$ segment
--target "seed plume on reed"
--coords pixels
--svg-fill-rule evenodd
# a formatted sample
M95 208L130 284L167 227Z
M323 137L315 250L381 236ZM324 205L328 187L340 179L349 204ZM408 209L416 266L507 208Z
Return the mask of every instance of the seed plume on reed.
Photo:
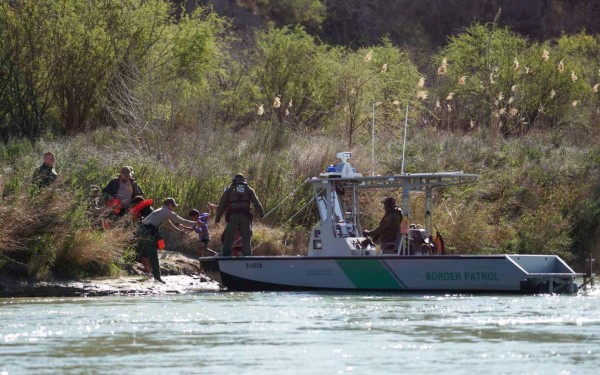
M273 108L280 108L281 106L281 100L279 96L276 96L273 103Z
M520 65L518 60L516 59L518 58L514 58L513 63L513 70L519 70Z
M261 105L259 105L257 112L258 115L261 116L264 114L264 107L262 103Z
M459 79L458 84L461 85L465 85L467 77L468 76L461 76Z
M600 90L599 89L600 84L595 84L592 89L593 92L596 93Z
M549 57L549 51L548 51L544 49L542 55L543 62L544 61L548 61Z
M572 70L571 72L571 80L572 82L576 82L578 78Z
M425 79L424 77L420 77L418 82L417 87L422 89L423 88L424 88L425 83Z
M563 60L560 60L560 61L557 67L558 72L562 74L564 71L564 64Z
M448 58L444 57L439 67L438 66L437 74L440 75L444 75L447 71L447 59Z
M428 92L425 90L419 90L417 94L417 98L424 101L425 100L426 100L428 96Z

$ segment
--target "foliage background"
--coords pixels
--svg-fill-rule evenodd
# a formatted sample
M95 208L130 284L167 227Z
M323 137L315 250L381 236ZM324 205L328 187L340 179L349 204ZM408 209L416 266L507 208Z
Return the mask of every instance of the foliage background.
M477 186L435 192L434 221L455 253L557 253L583 268L590 253L598 254L600 193L598 132L600 117L600 40L595 9L565 1L536 2L486 1L395 2L384 6L375 2L270 1L204 2L170 2L165 0L47 1L24 0L0 3L0 236L0 269L35 278L66 277L119 273L132 267L132 225L125 220L108 231L98 231L96 219L89 212L89 185L105 185L123 165L131 165L147 196L158 202L170 195L182 203L180 214L216 201L234 173L244 173L270 214L256 226L254 241L257 254L305 253L308 229L316 219L310 191L303 181L323 170L340 150L352 150L358 171L371 172L370 147L374 133L376 146L376 174L400 173L404 116L409 106L406 172L460 170L482 174ZM56 153L59 182L43 192L31 185L31 175L46 150ZM365 228L376 225L381 215L380 196L365 196ZM172 237L171 248L194 247L193 240ZM414 196L415 220L423 216L421 199ZM218 250L220 229L215 226L212 246ZM526 23L520 12L535 15ZM545 31L530 32L540 24L546 25ZM574 25L566 13L580 20Z

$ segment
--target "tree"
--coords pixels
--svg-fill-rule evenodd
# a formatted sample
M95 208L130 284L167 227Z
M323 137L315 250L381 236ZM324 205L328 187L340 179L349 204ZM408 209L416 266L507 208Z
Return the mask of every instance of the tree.
M279 29L272 28L264 32L258 32L255 51L253 61L252 75L261 90L256 101L270 108L270 112L278 123L284 123L291 128L317 129L321 127L324 120L330 115L330 110L334 107L335 95L331 85L332 73L336 66L335 51L330 51L327 46L318 44L302 27L291 28L286 27Z
M527 40L504 28L497 28L495 24L483 25L475 23L461 34L450 38L450 42L437 57L438 65L436 103L433 112L441 122L449 127L467 130L471 128L492 126L498 128L506 136L523 134L536 126L556 126L564 124L570 119L583 98L587 84L580 78L579 57L570 55L561 47L554 48L548 43L531 45Z
M36 140L43 131L52 123L48 118L48 113L51 108L52 96L52 85L56 76L51 72L47 72L44 68L49 62L49 56L47 46L44 42L44 35L51 32L49 22L38 23L39 7L34 4L13 7L9 2L0 4L0 119L1 139L5 142L11 137L25 137L32 141Z
M357 136L362 129L362 136L370 134L367 130L372 118L372 106L377 105L377 124L378 130L390 135L395 125L399 123L399 119L403 118L405 106L410 103L413 108L419 111L421 107L421 102L416 100L419 89L420 74L405 52L398 48L393 46L388 39L384 39L382 45L359 49L355 52L348 50L344 52L336 78L338 93L337 105L342 111L337 111L339 120L343 124L349 147L353 146Z

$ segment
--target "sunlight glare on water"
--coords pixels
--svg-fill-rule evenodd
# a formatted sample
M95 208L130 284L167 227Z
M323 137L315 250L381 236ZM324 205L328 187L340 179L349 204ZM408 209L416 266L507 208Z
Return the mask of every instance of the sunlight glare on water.
M212 292L178 296L38 299L0 299L0 374L100 373L251 374L354 374L420 373L472 374L474 370L495 374L597 374L600 366L600 296L597 292L574 296L486 296L312 293L237 293Z

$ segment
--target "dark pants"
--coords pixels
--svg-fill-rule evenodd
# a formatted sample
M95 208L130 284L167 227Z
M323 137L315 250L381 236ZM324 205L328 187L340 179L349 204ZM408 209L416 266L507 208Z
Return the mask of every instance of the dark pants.
M138 240L138 254L145 254L149 259L152 270L153 275L156 280L161 279L160 267L159 264L157 244L157 239L155 231L143 224L140 224L138 228L136 236Z
M252 231L251 229L252 223L247 214L232 213L224 231L224 235L223 256L231 256L232 247L235 234L238 229L243 242L243 254L247 256L251 255L251 241Z

